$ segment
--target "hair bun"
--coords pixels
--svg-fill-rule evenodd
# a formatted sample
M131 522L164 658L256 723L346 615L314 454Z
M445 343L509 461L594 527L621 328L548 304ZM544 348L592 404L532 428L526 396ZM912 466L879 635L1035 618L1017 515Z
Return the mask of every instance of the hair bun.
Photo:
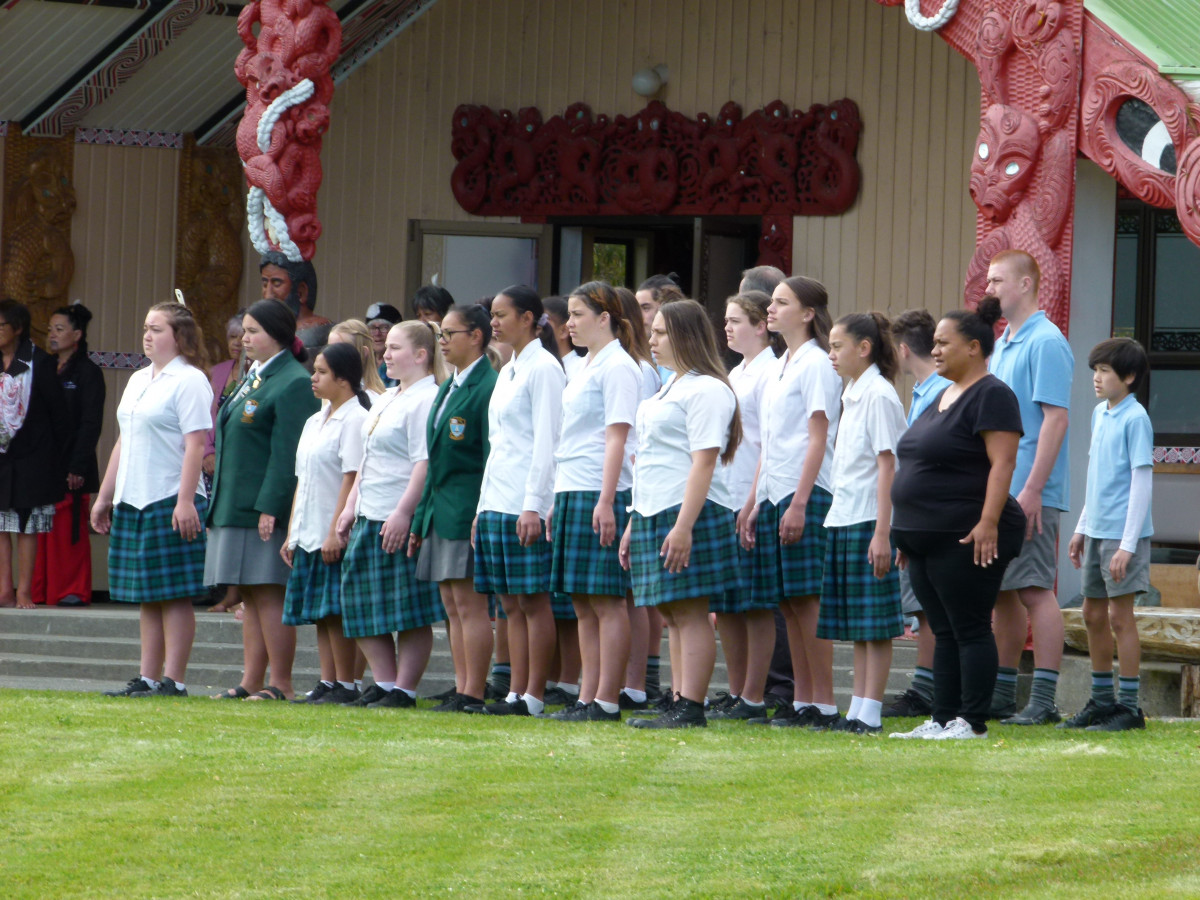
M1002 313L999 299L993 296L986 296L979 301L975 309L975 313L986 325L993 326L1001 317Z

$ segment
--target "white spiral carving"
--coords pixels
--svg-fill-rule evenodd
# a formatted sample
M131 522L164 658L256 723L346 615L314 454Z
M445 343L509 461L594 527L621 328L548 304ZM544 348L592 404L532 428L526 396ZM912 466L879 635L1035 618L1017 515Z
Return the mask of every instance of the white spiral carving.
M944 0L939 11L932 16L927 17L922 15L920 8L920 0L905 0L905 11L909 22L916 28L923 31L931 32L940 29L952 19L957 10L959 0Z

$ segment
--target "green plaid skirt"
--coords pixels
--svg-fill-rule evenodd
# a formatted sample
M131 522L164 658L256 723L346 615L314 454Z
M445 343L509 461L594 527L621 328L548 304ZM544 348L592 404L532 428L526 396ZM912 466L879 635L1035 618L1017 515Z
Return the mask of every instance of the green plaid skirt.
M711 500L706 500L692 530L692 544L688 566L678 573L668 573L659 554L664 540L676 523L681 506L674 506L648 517L632 512L630 560L636 606L655 606L680 600L723 596L729 586L736 588L737 579L735 513Z
M172 517L178 498L172 496L155 502L140 510L125 503L119 503L113 511L108 557L110 597L114 602L151 603L205 595L204 570L207 531L203 529L194 541L184 541L172 527ZM202 524L206 518L207 503L204 497L196 495L194 500Z
M577 618L570 595L566 593L551 591L551 605L553 617L557 620L570 621L575 621Z
M309 625L331 616L341 616L341 561L329 565L325 564L320 550L307 551L297 547L294 552L292 571L287 584L282 619L282 624L292 626Z
M875 528L875 521L869 521L843 527L829 528L817 632L819 639L855 641L887 640L902 635L904 631L898 572L893 565L883 579L876 578L868 558L868 550Z
M544 529L535 543L527 547L521 545L516 533L518 516L487 510L477 514L475 533L475 561L474 582L475 590L481 594L531 595L549 592L551 563L551 545L545 538Z
M624 597L631 586L629 574L621 567L618 558L619 542L629 517L628 508L631 501L631 491L616 492L613 507L616 523L616 536L609 547L601 547L598 536L592 531L592 515L599 498L599 491L556 492L552 524L553 539L550 590L567 595L580 594L598 596Z
M805 508L805 526L800 542L782 546L779 537L780 511L789 507L793 494L786 497L777 505L765 500L760 504L755 529L756 540L752 560L749 609L774 609L785 598L820 595L822 589L826 542L826 530L823 523L832 501L832 494L815 485Z
M354 522L341 565L341 610L343 635L353 638L388 634L430 625L446 618L437 583L419 581L416 577L416 560L407 556L405 547L392 554L384 553L379 533L383 523L358 516Z
M751 592L750 588L753 575L753 550L746 551L735 536L736 559L732 575L735 576L728 579L723 594L710 597L709 612L725 614L744 613L751 609Z

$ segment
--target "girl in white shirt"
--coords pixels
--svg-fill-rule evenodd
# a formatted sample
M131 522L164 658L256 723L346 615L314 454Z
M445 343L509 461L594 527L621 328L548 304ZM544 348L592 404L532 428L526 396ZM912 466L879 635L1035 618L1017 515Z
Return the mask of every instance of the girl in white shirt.
M776 359L775 344L782 346L782 340L768 331L766 321L771 298L765 292L752 290L728 298L725 318L725 337L729 349L742 355L742 361L729 372L729 381L737 396L742 426L742 441L733 460L717 473L725 479L736 513L754 494L761 444L759 409L769 374ZM746 684L765 686L771 655L760 653L768 640L774 640L774 615L771 609L751 609L748 578L743 590L733 590L712 599L711 610L715 615L728 674L729 692L721 705L714 704L709 717L715 719L752 719L766 716L761 691L747 695ZM752 565L750 552L739 546L739 567L747 571ZM760 651L751 659L747 654L750 628L756 629L755 645ZM747 679L749 669L754 674Z
M550 598L551 547L545 536L545 520L553 503L554 460L562 419L562 397L566 380L552 332L537 293L526 285L508 287L493 299L491 325L495 339L512 346L513 356L501 369L489 403L489 449L473 531L476 592L497 595L507 617L509 660L511 668L510 688L505 700L485 706L483 712L496 715L536 715L543 712L545 687L555 653L556 633Z
M311 380L315 397L323 402L322 409L307 420L297 447L296 462L297 485L287 536L279 553L292 571L287 584L282 622L290 626L316 624L321 677L314 689L294 702L322 703L347 702L357 698L354 668L356 649L354 641L344 637L341 626L341 556L346 542L338 536L336 525L354 483L362 454L362 426L371 402L362 388L362 358L353 344L332 343L317 355Z
M123 689L107 692L110 696L186 696L186 670L195 634L193 599L204 594L205 539L202 525L208 509L200 472L211 415L213 392L203 368L206 361L202 334L189 309L175 302L153 305L144 322L143 349L151 364L132 374L116 411L120 432L91 512L91 526L100 534L109 534L109 590L113 601L140 603L141 671Z
M723 478L714 478L719 455L726 464L734 457L742 435L736 397L724 373L706 312L696 301L686 300L663 305L654 318L650 341L657 359L676 374L653 398L642 403L638 412L638 446L634 475L632 515L621 542L622 564L631 567L636 602L641 606L660 606L668 626L673 678L680 690L670 709L657 719L632 719L629 724L642 729L705 726L704 703L715 660L715 638L708 616L710 598L721 596L738 576L735 518Z
M833 441L840 413L841 383L827 355L831 322L826 291L818 280L795 275L776 286L768 310L767 329L779 333L787 345L786 353L772 364L760 403L761 448L755 495L747 499L738 520L743 546L754 549L749 610L782 610L787 626L795 682L794 707L770 720L781 725L828 727L839 719L833 697L832 644L816 637L826 538L824 519L830 503ZM753 699L761 699L774 642L773 629L748 627L748 667L744 692Z
M400 384L386 391L362 423L362 458L355 481L337 524L338 535L347 542L342 565L342 633L355 640L370 664L375 683L349 705L377 707L414 707L417 687L428 663L433 643L432 624L446 619L437 584L416 579L416 558L408 555L409 531L429 466L425 427L440 383L446 379L445 365L431 325L418 321L402 322L389 329L384 355L387 376Z
M894 552L890 542L892 481L895 474L895 447L905 428L904 409L892 383L899 369L888 320L880 313L856 313L841 317L831 330L829 357L840 375L849 379L842 396L843 410L837 434L833 468L833 501L825 520L828 535L817 638L854 641L854 691L847 717L834 724L832 729L864 734L881 732L882 701L892 657L892 639L903 634L903 618L897 570L892 567Z
M575 344L589 349L586 369L566 386L563 396L563 422L556 460L554 509L547 527L553 543L551 590L571 595L578 622L582 667L579 701L552 715L553 719L571 721L619 721L618 696L629 656L629 622L625 598L630 579L618 560L618 542L627 520L632 480L627 441L641 395L641 371L626 349L632 335L615 290L603 282L589 282L574 290L568 299L570 333Z

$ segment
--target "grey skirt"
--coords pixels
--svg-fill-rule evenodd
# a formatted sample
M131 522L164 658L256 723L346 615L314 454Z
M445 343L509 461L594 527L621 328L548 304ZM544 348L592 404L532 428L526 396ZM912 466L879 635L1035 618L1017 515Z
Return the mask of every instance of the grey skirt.
M439 537L435 530L431 530L429 536L423 540L419 552L416 570L416 578L423 581L438 582L474 578L473 551L469 540L447 540Z
M209 527L204 570L204 584L252 585L265 584L286 585L291 572L280 557L280 550L286 537L286 528L276 527L269 541L261 541L256 528L224 527Z

